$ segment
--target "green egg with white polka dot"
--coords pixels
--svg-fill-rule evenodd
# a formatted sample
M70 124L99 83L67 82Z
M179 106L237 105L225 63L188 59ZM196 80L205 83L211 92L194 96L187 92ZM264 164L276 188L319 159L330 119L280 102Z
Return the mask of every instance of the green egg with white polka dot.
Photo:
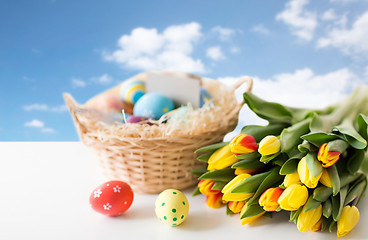
M157 218L162 222L170 226L177 226L181 224L186 218L188 214L189 210L189 206L188 201L185 195L181 191L174 189L167 189L160 193L157 198L155 204L155 210Z

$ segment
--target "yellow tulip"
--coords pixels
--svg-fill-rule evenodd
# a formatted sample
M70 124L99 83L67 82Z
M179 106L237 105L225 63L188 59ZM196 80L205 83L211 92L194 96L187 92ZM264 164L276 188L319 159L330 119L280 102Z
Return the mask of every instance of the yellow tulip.
M304 232L306 232L313 229L316 229L315 226L321 219L322 215L322 205L320 204L317 208L304 212L305 207L304 206L298 217L297 223L297 227L299 231Z
M259 147L258 152L262 155L269 155L277 153L280 151L281 145L280 141L277 137L273 136L265 136L267 137L263 138L259 144Z
M220 192L220 190L212 190L212 188L215 183L215 181L210 179L203 179L198 183L198 187L200 192L205 195L214 195Z
M293 184L300 184L300 185L302 184L300 180L298 172L297 171L291 174L287 174L284 179L284 185L286 188L292 185Z
M222 190L223 195L224 194L222 199L225 201L243 201L248 199L253 196L254 193L245 194L237 193L231 193L232 190L237 186L245 179L251 176L251 175L246 173L237 176L233 179L227 184L226 184Z
M298 172L301 182L309 188L315 188L317 185L321 177L322 173L321 173L316 177L313 176L309 170L307 165L306 158L304 157L299 161L298 168Z
M236 157L230 150L230 145L228 144L223 147L220 148L213 153L210 157L208 161L208 170L218 170L226 168L239 161Z
M253 136L245 134L239 134L238 136L234 137L230 143L231 152L237 155L251 153L257 151L258 147L257 143L254 138Z
M276 211L276 210L279 206L278 200L283 191L280 187L275 187L277 188L270 188L268 189L264 192L263 193L259 199L259 205L266 211Z
M229 209L234 213L238 213L241 212L242 209L246 203L245 201L229 201L228 204Z
M284 190L280 197L279 196L278 202L281 208L288 211L294 211L298 209L305 204L308 199L308 192L307 188L303 185L297 184L292 184Z
M322 217L316 224L312 226L310 230L316 232L320 230L321 230L322 224Z
M221 208L223 203L222 199L222 195L224 194L221 193L217 193L219 194L211 195L207 195L206 198L206 202L209 207L217 209L217 208Z
M236 168L234 174L237 175L243 174L246 173L251 174L251 175L259 172L261 170L259 169L250 169L240 168Z
M330 188L334 187L332 185L332 182L329 175L328 171L325 168L324 171L323 170L322 175L319 181L325 186Z
M320 146L319 151L317 157L318 160L322 162L322 166L326 168L330 167L331 166L336 163L339 159L341 152L337 151L329 151L327 142L325 143Z
M267 212L264 211L262 212L257 215L250 217L248 217L241 219L241 223L242 225L249 224L253 223L253 222L259 218L264 214ZM240 215L241 217L247 208L247 204L245 204L241 211Z
M337 236L340 237L344 236L352 230L358 222L360 216L358 208L355 206L350 206L348 205L344 207L340 216L340 217L337 222Z

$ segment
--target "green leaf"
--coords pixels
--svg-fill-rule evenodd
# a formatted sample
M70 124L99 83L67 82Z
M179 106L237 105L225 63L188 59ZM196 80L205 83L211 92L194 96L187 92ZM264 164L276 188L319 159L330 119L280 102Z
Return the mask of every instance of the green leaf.
M250 135L254 137L256 141L256 142L260 142L264 137L271 135L277 136L280 135L281 131L285 128L291 125L283 123L270 123L270 124L266 126L252 125L248 125L244 127L243 128L241 132L241 133Z
M193 197L201 194L201 192L199 190L198 185L193 192L192 197L193 195Z
M336 222L332 220L329 227L329 232L332 232L336 226Z
M332 183L333 189L333 196L336 196L340 190L340 178L337 169L335 165L333 165L328 168L327 169L329 175Z
M297 220L303 208L304 207L300 207L298 210L294 211L290 211L290 218L289 222L295 222L293 223L297 224Z
M323 216L327 218L329 218L331 216L332 212L332 205L331 198L328 198L323 204Z
M240 161L236 163L235 163L230 167L232 168L236 168L253 169L259 169L264 167L266 165L262 163L257 159L245 159Z
M325 231L328 225L329 226L331 223L332 219L329 219L324 217L323 216L322 221L321 231Z
M267 171L269 172L265 172L253 175L253 176L246 178L234 188L231 192L232 193L240 193L244 194L253 193L258 189L260 185L263 181L271 172L272 171Z
M260 162L261 162L265 164L269 163L269 162L275 158L280 155L280 152L274 154L263 156L261 157Z
M328 142L327 146L329 151L337 151L341 153L343 153L349 146L349 144L345 141L341 139L338 139Z
M252 111L260 117L271 122L276 122L291 123L292 121L292 113L286 108L282 105L277 103L269 102L266 101L258 97L250 92L246 92L243 96L244 96L244 100L245 102Z
M208 162L208 160L213 153L204 153L206 154L202 154L195 159L199 160L197 161Z
M199 168L191 170L189 172L194 175L199 176L200 176L207 172L207 168L205 167L203 168Z
M368 127L368 117L362 114L360 114L357 119L358 132L367 142L368 140L368 131L367 133Z
M314 199L313 200L313 196L310 196L307 201L304 207L304 210L302 211L307 212L316 208L321 205L321 202Z
M284 177L278 174L280 168L276 167L272 169L270 173L262 182L259 186L257 190L250 200L248 200L248 204L252 204L255 200L256 202L258 198L262 193L269 188L272 187L276 186L282 182L283 178Z
M320 202L324 202L332 195L333 191L333 189L325 186L318 186L313 192L313 199L314 199Z
M236 158L241 159L249 159L256 160L258 161L261 156L261 153L260 155L257 151L255 152L249 153L240 155L236 155Z
M341 189L340 190L339 195L337 196L332 197L332 214L334 221L338 221L339 218L341 214L342 210L344 206L345 199L347 194L348 186L345 187Z
M302 141L301 136L309 132L309 127L310 119L306 119L293 125L283 130L280 136L281 148L281 152L283 152L287 153L298 146Z
M218 149L230 143L228 142L222 142L218 143L210 145L200 148L195 151L195 153L204 152L214 152Z
M363 150L355 150L351 157L348 160L347 164L347 168L350 174L353 174L357 172L360 168L364 160L365 156L365 151Z
M364 149L367 145L367 141L361 136L359 134L355 129L353 125L350 121L346 120L339 125L335 127L339 132L343 134L348 143L353 147L357 149Z
M365 179L355 184L351 187L350 187L347 195L345 201L344 205L346 205L348 204L357 198L361 196L367 185L367 180L365 177Z
M318 161L315 155L316 154L310 153L309 152L306 156L306 160L307 166L309 170L312 175L312 176L316 177L323 172L324 169L321 163L321 162Z
M366 174L368 174L368 151L365 152L365 153L363 162L361 166L361 170Z
M365 175L360 173L351 174L344 172L341 176L341 188L346 186L360 178L365 178ZM331 175L330 176L331 178Z
M314 132L312 133L311 133L301 136L301 138L309 142L318 147L319 147L324 143L332 141L341 138L337 135L332 133L318 132Z
M211 189L214 190L222 190L223 188L227 183L228 182L216 181L215 182Z
M235 176L234 171L233 169L227 168L228 169L214 170L210 171L205 173L198 178L199 180L206 179L211 179L217 181L228 182L232 180Z
M248 205L246 209L241 216L240 219L244 219L245 218L255 216L265 211L264 210L257 202L256 204Z
M316 147L309 142L305 140L300 144L298 146L298 150L303 153L307 153L312 151L316 151L317 150Z
M301 159L296 159L292 158L288 160L283 164L283 165L280 170L280 174L283 175L285 175L293 173L297 171L297 167L300 160Z

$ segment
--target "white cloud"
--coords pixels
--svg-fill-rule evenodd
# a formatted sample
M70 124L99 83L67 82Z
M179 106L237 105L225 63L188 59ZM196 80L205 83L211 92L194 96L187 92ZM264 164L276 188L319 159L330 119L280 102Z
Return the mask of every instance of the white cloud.
M109 75L105 73L105 74L102 75L98 77L95 77L91 78L92 81L99 84L106 85L107 85L112 83L114 79Z
M264 35L269 35L270 33L269 29L268 29L264 26L262 25L264 24L256 24L258 25L254 25L251 29L252 32L256 32Z
M334 9L330 9L326 11L322 14L322 17L321 15L322 20L331 21L336 19L337 17L337 16Z
M211 58L213 60L217 61L222 59L226 59L225 58L224 54L223 54L220 46L212 46L214 47L209 47L206 52L207 57Z
M44 122L41 121L37 119L35 119L29 122L27 122L23 125L26 127L41 128L45 127L44 126Z
M230 52L235 54L240 52L240 49L237 47L231 47L230 50Z
M303 8L309 3L309 0L290 0L286 5L284 10L276 15L276 20L281 21L290 26L292 33L298 37L304 40L309 41L313 39L314 32L317 25L317 16L315 12L308 11Z
M266 100L296 107L318 108L322 108L335 103L344 98L349 92L349 91L360 83L360 79L352 72L348 69L344 68L328 73L320 75L315 74L310 68L297 69L294 73L283 73L275 75L268 79L262 79L258 77L253 77L254 85L252 92L258 96ZM221 81L231 83L239 78L228 77L218 79Z
M81 87L85 87L87 84L84 80L77 78L72 78L71 80L72 86L76 88Z
M53 133L57 132L53 129L48 127L45 127L45 123L44 122L37 119L32 119L34 120L24 123L25 128L26 127L32 128L36 128L40 129L41 132L48 133Z
M191 55L194 45L202 36L201 29L201 25L195 22L181 25L173 25L168 27L160 34L157 29L148 29L140 27L133 29L130 35L123 35L118 42L119 49L111 53L104 52L103 56L106 61L110 61L118 63L125 67L142 70L173 70L202 73L205 72L204 66L200 59L193 59Z
M23 110L28 111L45 111L61 113L61 112L65 112L68 110L66 105L64 104L60 104L62 105L52 107L47 105L48 104L39 104L35 103L37 104L24 105L23 108Z
M217 26L213 28L212 27L212 31L217 34L218 34L220 40L225 41L227 41L231 39L236 33L236 31L234 29L221 27L222 26Z
M317 47L319 48L334 47L340 49L343 53L348 55L355 54L368 53L368 46L367 42L368 36L368 10L365 13L358 17L352 25L350 29L345 27L333 28L328 32L326 37L320 38L317 43Z

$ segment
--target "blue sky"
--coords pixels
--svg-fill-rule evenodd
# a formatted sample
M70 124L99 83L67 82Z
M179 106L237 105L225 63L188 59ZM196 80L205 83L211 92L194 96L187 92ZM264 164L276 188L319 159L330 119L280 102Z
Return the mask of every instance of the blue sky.
M61 93L70 92L80 104L95 95L140 72L156 69L165 69L186 71L228 82L246 74L255 78L254 92L266 99L292 105L307 107L322 107L342 99L356 86L368 83L368 0L358 0L220 1L83 1L4 1L0 10L0 141L74 141L78 140L71 118L64 105Z

